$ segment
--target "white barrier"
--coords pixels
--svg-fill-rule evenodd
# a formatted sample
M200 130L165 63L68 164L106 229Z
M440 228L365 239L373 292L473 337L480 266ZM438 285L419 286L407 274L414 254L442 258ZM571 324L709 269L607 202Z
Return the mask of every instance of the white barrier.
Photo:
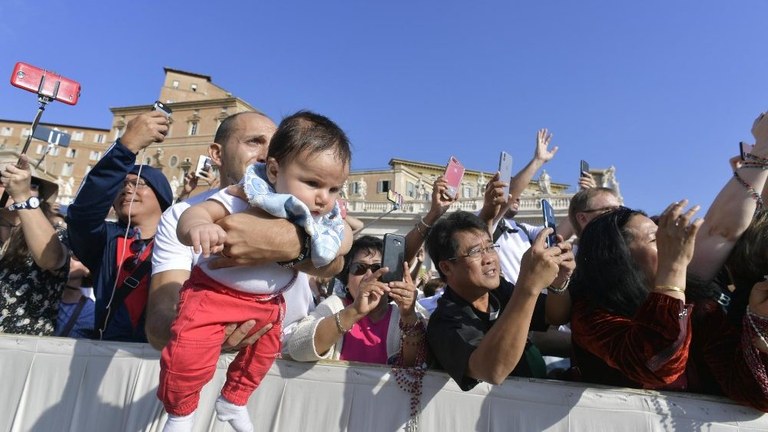
M463 392L442 372L430 372L425 376L419 424L421 431L701 431L768 431L768 415L723 399L669 392L655 392L587 386L578 384L544 380L510 379L500 386L481 384L471 391ZM0 370L2 374L2 390L0 394L0 431L104 431L160 431L165 420L163 408L155 396L159 366L159 353L145 344L98 342L80 340L0 335ZM408 418L410 396L398 388L389 368L326 362L311 364L278 360L248 404L257 431L401 431ZM195 431L231 431L230 426L215 419L213 404L224 379L225 368L233 356L222 356L214 380L203 390Z

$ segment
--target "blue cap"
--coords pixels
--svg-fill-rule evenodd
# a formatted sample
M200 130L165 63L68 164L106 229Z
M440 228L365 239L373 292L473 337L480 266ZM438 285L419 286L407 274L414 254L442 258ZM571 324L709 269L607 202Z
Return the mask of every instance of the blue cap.
M167 179L160 169L155 168L148 165L134 165L134 166L129 173L138 175L147 182L147 183L152 189L156 196L162 210L164 211L173 204L173 193L170 185Z

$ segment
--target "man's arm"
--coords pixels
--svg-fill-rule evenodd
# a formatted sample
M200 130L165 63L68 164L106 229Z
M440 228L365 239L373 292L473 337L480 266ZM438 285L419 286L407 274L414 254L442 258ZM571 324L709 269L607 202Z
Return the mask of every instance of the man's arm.
M505 380L518 364L526 345L531 320L539 293L553 282L558 275L560 262L571 252L564 252L558 247L545 248L545 238L552 229L544 229L537 237L532 246L523 256L518 282L506 307L496 323L485 335L469 359L467 375L473 378L494 384L499 384Z

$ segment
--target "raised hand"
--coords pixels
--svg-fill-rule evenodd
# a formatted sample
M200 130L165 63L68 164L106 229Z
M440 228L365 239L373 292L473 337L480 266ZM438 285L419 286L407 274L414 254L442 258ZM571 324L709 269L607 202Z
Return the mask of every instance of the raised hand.
M535 153L533 158L543 162L547 162L553 158L558 150L557 146L553 147L551 150L548 148L551 141L553 135L545 128L538 130L537 135L537 140Z
M19 166L12 163L7 164L0 176L0 180L10 196L16 202L22 202L28 199L31 195L31 171L27 155L23 153L20 158L20 162Z
M659 266L686 267L690 261L693 255L696 233L703 222L701 218L691 221L695 213L701 208L697 205L692 207L687 211L683 212L684 207L688 204L688 200L681 201L670 204L660 216L656 236Z
M390 290L387 284L379 281L379 278L388 271L388 268L384 267L372 273L368 270L360 282L357 293L351 306L359 316L366 316L377 306L384 295Z
M389 282L389 296L391 300L393 300L398 307L402 317L410 317L414 313L417 294L417 290L412 280L407 263L404 263L404 277L403 281L395 281Z
M167 134L169 129L169 118L164 114L158 111L154 111L141 114L128 122L126 129L120 140L123 145L135 153L145 148L154 143L162 142Z
M551 285L560 272L560 266L569 253L572 260L572 254L569 250L564 256L563 250L559 247L546 247L546 237L553 232L552 228L546 228L540 232L529 249L525 253L522 258L516 287L524 289L530 294L537 295L545 288Z

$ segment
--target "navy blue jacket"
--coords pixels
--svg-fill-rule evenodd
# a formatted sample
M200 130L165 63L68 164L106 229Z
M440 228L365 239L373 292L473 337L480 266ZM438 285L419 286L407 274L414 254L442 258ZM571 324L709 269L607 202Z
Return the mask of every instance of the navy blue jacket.
M68 207L67 221L71 247L74 253L92 273L96 302L96 324L100 323L104 316L111 297L117 274L116 260L117 238L125 235L126 225L121 222L109 222L105 221L115 199L123 187L126 176L134 166L136 155L124 146L117 140L88 174L81 185L74 202ZM144 326L144 313L135 329L124 304L114 312L114 316L103 335L104 340L139 342L147 342ZM149 279L149 273L144 279Z

